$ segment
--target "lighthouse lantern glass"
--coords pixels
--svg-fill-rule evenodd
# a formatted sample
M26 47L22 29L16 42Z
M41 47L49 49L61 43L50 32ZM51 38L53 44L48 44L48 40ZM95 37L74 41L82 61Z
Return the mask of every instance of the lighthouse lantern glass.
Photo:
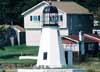
M58 14L54 13L48 13L44 14L43 18L44 18L43 22L44 20L44 24L57 24L58 20Z

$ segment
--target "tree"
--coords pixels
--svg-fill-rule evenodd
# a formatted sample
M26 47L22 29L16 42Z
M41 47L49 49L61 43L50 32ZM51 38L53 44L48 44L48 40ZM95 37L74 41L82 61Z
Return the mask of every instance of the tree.
M13 20L14 24L21 24L22 22L22 18L21 13L33 6L37 3L37 0L0 0L0 10L1 8L0 13L0 23L2 24L6 23L10 24Z
M7 34L6 34L9 28L10 27L6 27L5 25L1 25L3 26L0 26L0 47L4 46L6 42L7 38Z

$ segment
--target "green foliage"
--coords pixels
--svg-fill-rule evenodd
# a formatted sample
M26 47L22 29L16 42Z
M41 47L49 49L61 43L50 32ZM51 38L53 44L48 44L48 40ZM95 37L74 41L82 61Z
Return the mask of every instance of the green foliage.
M16 46L10 47L12 46L6 47L4 47L4 50L1 50L0 48L0 63L3 64L3 63L6 64L6 63L9 64L14 64L12 63L16 64L14 63L18 64L23 63L28 63L29 64L30 63L35 64L36 62L36 60L19 60L19 56L24 55L26 55L37 56L38 52L38 46L31 46L19 45L21 46Z
M22 20L21 13L33 6L37 3L37 0L0 0L0 22L3 23L11 23L11 21L16 22L20 22Z
M6 34L9 28L9 26L1 25L0 26L0 49L4 49L2 47L5 43L6 42L7 34Z
M100 51L99 53L98 51L97 56L99 59L100 61Z
M22 46L18 46L10 47L12 46L6 47L4 47L4 50L0 50L0 56L13 55L22 55L20 54L25 55L35 55L36 56L38 52L38 47L36 46L33 47L33 46L28 47L24 45L20 45Z
M98 5L100 1L100 0L73 0L75 1L89 9L90 11L94 11L97 10L97 9L99 5Z
M36 60L27 60L29 59L25 60L19 60L18 58L16 59L12 58L14 59L4 59L0 60L0 64L36 64Z
M32 7L38 3L39 2L44 1L42 0L0 0L0 23L11 23L11 21L12 21L17 24L20 23L22 23L23 19L21 15L21 13ZM99 2L100 4L100 0L61 0L64 1L74 1L82 5L87 8L91 11L97 14L98 12L99 14L98 10L100 9L98 9L100 6Z
M87 72L96 72L92 69L88 69Z
M4 25L0 25L0 34L6 32L9 27L9 26Z

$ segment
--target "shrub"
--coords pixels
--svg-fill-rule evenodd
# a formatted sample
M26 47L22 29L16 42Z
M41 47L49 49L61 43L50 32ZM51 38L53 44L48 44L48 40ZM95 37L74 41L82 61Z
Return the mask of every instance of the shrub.
M94 72L96 71L92 69L88 69L87 72Z
M100 51L99 53L98 51L97 56L99 59L100 61Z

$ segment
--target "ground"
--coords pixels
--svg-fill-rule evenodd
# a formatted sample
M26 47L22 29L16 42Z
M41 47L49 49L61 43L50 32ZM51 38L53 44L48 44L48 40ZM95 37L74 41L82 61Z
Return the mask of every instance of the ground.
M21 46L12 46L14 47L9 46L0 48L0 72L5 72L2 70L5 70L7 72L16 72L16 68L32 68L34 64L35 65L36 64L36 60L21 60L17 59L20 57L18 56L25 55L30 55L37 56L38 52L38 47L34 46L30 46L28 47L24 45L19 45ZM88 72L100 72L100 59L97 57L90 57L92 58L87 57L86 59L87 60L79 64L75 64L75 66L84 68L88 70Z
M100 72L100 59L97 58L99 57L89 57L86 59L88 60L79 64L76 64L77 67L81 67L87 69L85 70L89 70L86 72Z

